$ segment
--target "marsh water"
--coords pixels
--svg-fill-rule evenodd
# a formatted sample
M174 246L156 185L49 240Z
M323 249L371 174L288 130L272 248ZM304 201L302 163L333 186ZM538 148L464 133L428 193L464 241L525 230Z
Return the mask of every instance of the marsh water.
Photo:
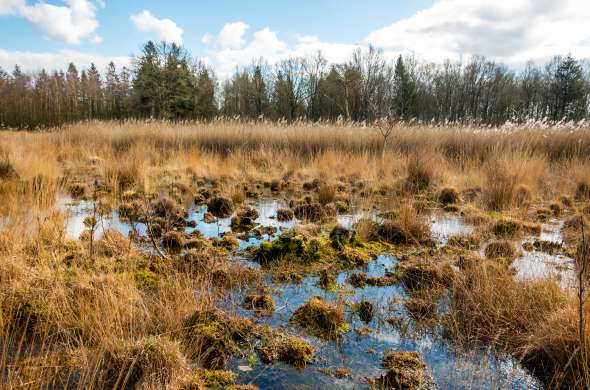
M389 351L417 351L421 353L438 387L460 389L486 388L529 389L542 388L541 384L509 356L495 356L484 350L468 351L457 351L442 337L440 328L434 330L423 327L406 310L403 303L407 295L401 286L372 287L354 288L345 281L351 273L365 272L370 276L382 276L398 261L395 257L382 254L363 268L339 273L337 277L339 288L329 291L318 288L318 276L307 276L298 284L274 284L271 279L267 280L277 308L270 316L257 315L241 307L244 291L233 291L223 305L228 309L259 324L266 324L304 338L313 345L316 352L316 361L300 371L282 363L266 365L247 357L231 361L229 368L238 373L239 383L252 383L264 389L339 388L367 388L367 378L374 378L385 372L379 367L383 353ZM326 342L309 335L291 324L289 320L296 309L313 296L322 296L327 302L345 302L347 320L351 329L338 341ZM525 279L551 277L559 278L567 286L572 276L571 259L561 255L550 255L540 252L522 250L522 244L534 238L526 237L518 243L521 255L513 264L517 277ZM253 204L259 214L255 224L277 228L274 233L239 240L241 250L265 240L273 240L283 231L291 228L300 221L279 222L275 217L277 209L286 206L284 201L276 199L264 199ZM433 237L442 247L452 235L471 233L473 227L464 222L460 216L452 213L435 212L429 218ZM196 228L205 238L218 237L231 230L229 218L220 219L213 223L203 222L206 205L189 209L189 220L196 222ZM78 237L84 229L83 220L92 211L91 204L83 202L73 203L66 201L60 202L60 208L70 213L66 232L71 238ZM375 315L369 323L363 322L350 307L361 300L371 301L375 307ZM338 216L338 224L349 226L362 217L379 219L374 213L362 210ZM554 221L543 225L541 240L560 242L560 224ZM101 223L103 228L114 228L128 235L130 227L114 212ZM330 375L329 370L343 367L349 369L352 375L340 379ZM259 266L236 254L234 261L244 262L253 268ZM438 309L441 314L445 311L445 300L443 296ZM393 317L395 325L389 323Z

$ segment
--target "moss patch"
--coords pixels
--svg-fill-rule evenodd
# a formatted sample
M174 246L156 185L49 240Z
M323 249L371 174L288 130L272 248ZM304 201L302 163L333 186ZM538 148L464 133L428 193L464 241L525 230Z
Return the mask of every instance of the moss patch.
M297 368L302 368L313 361L314 357L314 350L311 345L304 340L298 337L289 335L273 330L268 330L263 338L262 344L257 350L262 361L267 364L271 364L280 361L290 364Z
M320 338L328 340L336 339L343 333L347 332L349 327L344 318L343 310L335 305L326 303L321 297L313 297L295 311L291 319L291 321L308 330L314 335Z
M251 310L259 312L269 313L273 312L275 308L275 304L272 296L268 295L257 295L253 294L251 295L247 295L244 300L244 306L247 310Z
M389 352L384 355L382 362L382 366L388 370L386 374L372 381L373 385L380 388L393 389L412 389L416 390L429 389L433 387L434 383L420 354L416 352Z
M245 345L248 339L252 335L253 325L249 320L228 315L216 309L200 311L195 312L185 320L183 335L183 343L189 357L193 359L197 359L202 366L208 369L223 369L230 357L238 353Z

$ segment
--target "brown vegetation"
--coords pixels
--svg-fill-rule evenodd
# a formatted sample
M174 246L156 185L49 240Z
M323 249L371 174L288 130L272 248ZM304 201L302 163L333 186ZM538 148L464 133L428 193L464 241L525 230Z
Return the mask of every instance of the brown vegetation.
M13 351L0 361L7 387L30 382L32 387L74 387L99 388L117 384L181 388L181 379L189 377L195 386L220 378L221 372L206 374L193 368L224 370L228 360L250 348L250 338L263 338L258 353L270 362L283 361L301 368L314 360L311 345L287 335L271 337L243 319L214 309L214 303L227 295L228 289L261 280L258 272L232 261L229 252L237 247L236 237L228 234L217 240L206 239L192 229L185 213L195 204L206 205L220 219L239 213L233 222L237 230L251 230L255 216L242 204L268 193L293 201L291 208L277 211L279 221L297 218L317 221L256 249L264 272L273 264L302 264L315 272L344 264L350 268L370 261L373 245L402 251L429 245L420 255L431 258L400 265L396 273L374 278L358 272L348 278L353 287L384 286L399 282L417 298L410 304L416 313L432 311L433 301L421 292L446 288L452 294L450 314L442 320L448 336L457 342L491 344L511 351L547 381L583 387L585 355L578 351L577 316L570 297L552 281L518 281L505 266L517 254L512 239L533 233L540 225L532 225L539 215L564 219L564 248L552 248L540 243L537 249L565 253L578 243L583 228L588 229L586 184L590 163L590 136L587 130L517 129L510 132L412 127L396 129L383 154L383 142L369 129L321 124L270 125L217 121L210 124L126 123L83 123L44 133L0 132L0 337L4 351ZM455 204L467 221L478 225L472 236L450 238L447 249L458 269L430 260L442 253L434 247L426 215L442 204ZM314 298L298 309L291 320L313 334L331 340L347 330L342 306ZM80 240L67 238L62 214L54 202L63 195L96 203L96 215L88 222L101 233L91 239L87 228ZM351 207L390 211L384 221L373 216L356 221L353 229L328 237L330 217ZM130 227L129 237L101 226L114 209ZM253 310L271 311L271 296L260 293L238 302ZM472 253L493 234L500 240L487 243L485 256L501 262L479 259ZM280 269L287 281L301 280L304 269ZM149 224L143 236L132 228L140 221ZM363 318L370 319L369 302L363 304ZM407 380L406 375L397 373L390 380ZM326 270L327 287L334 280ZM209 223L217 222L213 215L205 216Z

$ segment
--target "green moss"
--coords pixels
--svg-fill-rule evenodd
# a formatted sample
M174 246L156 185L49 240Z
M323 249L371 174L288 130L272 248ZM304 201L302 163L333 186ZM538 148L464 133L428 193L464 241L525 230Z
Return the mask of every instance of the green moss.
M333 247L337 249L341 249L345 246L352 246L350 247L362 246L363 244L358 233L354 229L350 229L344 228L340 226L336 226L330 233L329 237Z
M314 358L314 350L310 344L304 340L298 337L285 334L284 333L267 329L263 339L262 344L257 350L262 361L267 364L271 364L280 361L290 364L297 368L303 368L308 364L312 362Z
M493 231L496 236L501 237L512 237L520 231L522 226L519 222L509 219L499 219L493 226Z
M218 239L213 239L212 242L213 246L224 248L230 250L231 250L235 249L239 247L239 243L236 237L232 235L228 234L225 234L221 239L217 240Z
M203 380L206 387L213 389L217 389L226 387L235 383L235 375L232 371L218 370L206 370L208 369L200 371L200 374Z
M291 319L291 321L308 330L317 337L328 340L336 339L342 334L348 331L349 327L344 318L343 310L335 305L326 303L321 297L313 297L295 311Z
M494 220L500 219L502 217L502 213L495 211L492 211L488 212L489 219L490 218Z
M134 273L134 278L137 288L142 289L157 289L159 282L159 275L147 269L142 269Z
M308 239L302 235L290 232L281 235L278 239L273 242L263 242L255 252L255 260L264 266L268 266L277 261L287 259L306 264L314 262L321 262L330 256L333 252L332 248L327 248L321 240L317 238L312 239Z
M244 302L244 306L247 310L251 310L265 312L270 312L274 311L275 305L273 298L269 295L246 295Z
M382 366L388 370L386 374L372 381L374 386L380 388L403 389L412 389L419 390L432 388L435 383L427 371L427 367L419 353L415 352L389 352L384 355L382 362Z
M326 232L310 237L295 231L284 232L277 240L270 242L263 242L258 248L252 249L254 260L260 263L266 270L275 270L286 267L301 274L314 273L326 269L328 264L333 270L349 269L366 264L378 254L382 253L390 247L382 242L363 242L352 229L353 234L335 235L333 229L330 235Z
M345 268L352 268L357 266L361 266L367 263L372 259L373 259L373 255L367 250L363 248L353 248L345 247L339 252L338 257L344 269Z
M253 326L249 320L228 315L216 309L198 311L194 313L185 320L182 340L186 351L189 357L193 359L197 359L202 366L208 369L223 369L230 357L238 353L252 334Z

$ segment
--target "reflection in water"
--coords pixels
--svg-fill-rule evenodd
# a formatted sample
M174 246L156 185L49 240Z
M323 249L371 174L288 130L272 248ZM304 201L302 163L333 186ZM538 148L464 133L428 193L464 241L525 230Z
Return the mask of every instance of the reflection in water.
M473 231L473 227L470 225L465 223L462 218L455 214L436 212L431 217L431 222L430 226L433 237L437 240L440 245L445 245L448 239L453 236L458 235L469 234Z
M335 292L325 291L317 287L318 277L313 276L307 277L299 284L282 285L274 286L273 296L278 310L269 316L256 316L234 304L230 307L240 315L277 328L283 328L305 338L314 346L318 360L300 372L283 363L256 366L252 371L239 373L240 382L253 383L264 389L307 388L366 388L366 378L380 376L383 372L380 367L382 355L386 350L417 351L423 355L428 367L440 388L492 388L499 384L504 388L523 389L540 388L540 384L509 357L494 358L482 351L468 354L456 354L438 334L434 335L427 332L415 332L416 325L403 306L403 300L407 295L400 286L354 288L346 283L347 276L357 271L341 272L336 279L342 288ZM324 342L309 336L289 324L289 320L295 310L313 296L321 296L328 302L346 301L346 317L352 329L337 342ZM372 276L384 276L386 269L392 268L396 261L394 257L380 256L362 270ZM350 309L351 304L369 299L375 306L375 316L369 324L364 323ZM345 367L351 371L351 378L337 379L324 375L318 369ZM386 321L393 317L398 317L410 327L406 330L399 330ZM365 326L371 327L372 332L365 336L358 336L354 330ZM246 360L237 360L232 363L232 368L247 364ZM241 296L237 293L229 301L241 303Z
M516 277L524 280L548 278L554 278L560 281L560 285L564 288L571 288L575 287L574 259L562 254L551 254L535 250L531 251L527 251L523 249L523 244L533 242L535 237L527 237L519 242L518 248L522 255L511 264L517 272ZM562 222L553 221L542 225L541 233L539 239L542 241L557 243L562 243L561 228L563 224Z
M278 310L268 317L257 317L240 307L243 297L242 292L234 291L225 304L240 315L304 337L314 346L318 360L300 372L281 362L271 365L256 365L252 371L240 372L236 367L248 365L247 360L239 359L231 362L230 368L239 373L239 381L243 383L253 383L264 389L331 388L335 389L348 388L353 389L367 387L365 379L383 374L380 364L383 353L390 350L417 351L423 355L428 367L440 388L454 388L463 389L496 387L518 389L540 388L539 382L529 375L510 357L495 358L482 351L455 353L436 331L434 335L429 332L414 332L417 326L405 309L403 303L406 293L400 286L353 288L345 282L349 274L356 271L339 273L337 281L342 286L337 292L327 292L317 287L318 277L309 275L299 284L273 285L273 296ZM324 342L304 334L288 323L295 309L313 296L321 296L332 303L344 299L347 303L347 319L352 329L338 342ZM261 226L272 226L278 228L274 234L240 241L240 249L259 244L263 240L272 240L285 230L292 228L298 221L280 222L275 219L277 209L287 206L284 201L267 199L258 201L254 206L260 214L255 223ZM451 235L471 233L471 226L465 224L455 215L442 213L433 215L431 227L433 235L442 246ZM229 217L208 224L203 221L207 206L200 206L189 210L189 219L196 222L196 229L208 238L218 237L222 234L231 231ZM84 229L83 219L92 213L91 203L85 202L73 204L63 199L59 207L70 214L67 229L68 237L78 237ZM350 310L349 304L369 299L374 305L376 315L368 325L363 322ZM393 257L382 255L362 269L371 276L383 276L386 270L392 268L397 260ZM99 232L109 228L114 228L127 235L130 228L114 212L101 222ZM338 222L345 226L350 226L363 217L379 220L374 213L360 211L338 217ZM317 369L326 368L348 367L352 374L349 378L338 379L324 375ZM409 327L405 330L391 325L386 320L396 316ZM369 326L373 332L361 337L354 330L364 326ZM254 267L259 266L237 256L235 261L244 261ZM145 226L139 226L140 231L145 232Z

